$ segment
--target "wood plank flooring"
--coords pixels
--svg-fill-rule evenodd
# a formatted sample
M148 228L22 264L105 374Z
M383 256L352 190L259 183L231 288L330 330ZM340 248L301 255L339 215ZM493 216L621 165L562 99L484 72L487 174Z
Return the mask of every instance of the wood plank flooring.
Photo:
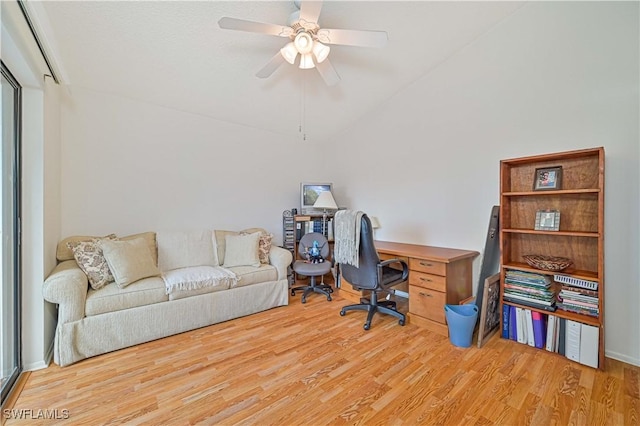
M76 425L129 424L174 425L200 424L285 425L365 424L370 425L525 425L640 425L640 368L608 359L605 373L542 351L493 336L482 349L455 347L444 337L410 324L401 328L392 317L376 315L370 331L363 331L364 312L351 312L340 318L339 307L351 303L337 296L330 302L320 295L311 295L304 306L298 297L291 298L291 305L100 356L63 368L55 366L32 372L9 417L3 412L7 425L70 424ZM28 418L15 419L19 413Z

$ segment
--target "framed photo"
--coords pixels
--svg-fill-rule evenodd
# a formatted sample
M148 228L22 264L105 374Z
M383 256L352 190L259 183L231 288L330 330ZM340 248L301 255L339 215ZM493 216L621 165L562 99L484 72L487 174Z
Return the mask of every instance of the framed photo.
M534 183L533 188L534 191L545 190L557 190L561 189L562 175L562 166L555 166L557 167L541 168L537 168L535 171Z
M560 217L560 212L556 210L538 210L536 213L536 217L534 229L536 230L549 231L559 231Z
M489 277L485 280L483 292L482 305L480 309L480 319L477 343L478 348L481 348L492 335L499 330L500 320L500 290L499 286L500 282L500 274L498 273Z

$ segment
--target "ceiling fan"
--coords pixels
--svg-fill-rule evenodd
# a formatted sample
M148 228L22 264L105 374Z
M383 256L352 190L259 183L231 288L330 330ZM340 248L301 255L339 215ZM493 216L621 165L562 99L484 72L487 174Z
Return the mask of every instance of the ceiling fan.
M330 50L328 44L370 47L381 47L385 45L388 39L386 31L334 29L320 28L318 21L322 6L322 1L308 0L293 1L299 9L291 15L286 25L271 24L226 17L221 18L218 22L220 28L258 33L282 37L290 40L255 76L262 78L267 78L285 61L293 65L300 54L299 68L304 69L316 68L327 85L331 86L337 84L340 78L328 58Z

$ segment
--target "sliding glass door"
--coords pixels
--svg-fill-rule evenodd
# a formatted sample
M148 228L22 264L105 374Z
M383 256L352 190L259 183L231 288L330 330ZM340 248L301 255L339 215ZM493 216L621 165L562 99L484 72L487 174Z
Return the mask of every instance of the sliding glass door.
M2 94L1 113L2 145L0 163L1 189L0 206L1 217L0 230L0 275L2 279L2 286L0 294L0 348L1 394L3 403L22 369L20 353L20 210L20 174L19 170L20 160L20 86L2 62L1 65L1 86Z

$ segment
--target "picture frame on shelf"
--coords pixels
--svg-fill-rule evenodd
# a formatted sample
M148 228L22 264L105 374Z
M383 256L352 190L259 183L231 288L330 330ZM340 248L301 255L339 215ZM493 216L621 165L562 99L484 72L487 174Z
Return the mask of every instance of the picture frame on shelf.
M537 210L536 215L534 229L541 231L559 231L560 219L560 212L557 210Z
M562 188L562 166L556 166L554 167L536 168L534 178L533 189L534 191L553 190L558 190Z

